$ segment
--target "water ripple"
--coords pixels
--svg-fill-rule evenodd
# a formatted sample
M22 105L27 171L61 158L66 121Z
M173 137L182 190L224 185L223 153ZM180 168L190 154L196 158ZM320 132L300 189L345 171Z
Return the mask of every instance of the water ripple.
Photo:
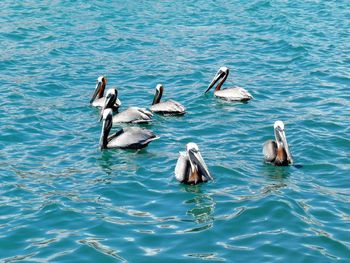
M349 64L350 60L349 3L345 1L276 2L268 0L257 0L249 2L147 2L143 3L98 1L94 3L51 1L50 6L45 3L3 1L0 6L6 15L0 17L2 99L0 103L1 130L0 239L0 262L31 261L39 262L84 261L102 262L225 261L240 260L277 262L286 261L311 262L348 261L350 256L349 231L349 133ZM177 118L154 116L154 122L146 126L162 137L141 151L98 150L98 141L101 127L97 120L98 111L88 105L97 77L107 75L109 87L118 87L124 110L128 106L148 107L152 101L156 83L164 83L165 98L178 100L187 107L187 115ZM198 144L215 180L204 185L190 186L178 184L173 175L178 154L190 140ZM262 146L264 141L273 138L273 122L279 118L285 122L287 136L297 166L275 167L262 163ZM203 94L218 68L224 65L232 70L225 86L240 85L253 93L254 100L248 103L231 103L214 99L212 93Z

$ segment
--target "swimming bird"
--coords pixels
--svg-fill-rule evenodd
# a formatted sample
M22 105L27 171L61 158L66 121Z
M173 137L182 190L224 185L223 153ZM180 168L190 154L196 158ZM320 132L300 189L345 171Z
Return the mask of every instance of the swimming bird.
M112 120L113 114L111 109L104 109L102 116L103 121L102 125L102 129L100 139L100 149L118 148L125 149L141 149L146 147L151 142L159 138L150 130L137 127L130 127L124 128L120 130L114 134L110 136L108 136L112 127Z
M105 100L104 93L107 82L107 80L104 76L100 76L99 78L98 76L97 83L95 89L95 90L90 101L90 103L93 107L97 107L102 108L104 104ZM118 98L113 106L113 110L114 110L118 109L121 105L121 103L119 99ZM117 94L117 91L114 87L114 89Z
M155 113L169 116L178 115L184 115L185 113L185 107L181 104L180 103L173 100L166 101L164 102L160 102L163 92L164 88L162 84L158 84L156 87L156 90L154 98L150 110Z
M202 182L206 182L214 178L211 176L198 148L197 144L191 142L186 145L186 152L180 152L180 153L175 169L175 176L178 181L182 183L189 184L197 184Z
M129 107L129 108L113 116L113 124L118 123L147 123L152 121L152 117L154 115L149 111L143 108L135 107ZM103 116L103 111L108 108L113 109L113 105L115 105L118 98L117 97L117 93L113 90L108 90L106 94L104 105L102 107L100 119L101 120Z
M206 94L219 80L219 82L216 87L214 92L214 96L218 97L218 98L230 101L247 101L253 98L253 97L248 91L241 87L236 87L228 88L220 90L221 87L227 78L229 74L229 69L226 67L221 67L218 71L205 92Z
M293 164L293 160L290 152L289 149L285 133L284 127L284 123L281 121L277 121L274 123L274 127L275 141L271 140L266 141L263 146L263 149L264 161L272 163L277 166L288 166L289 164Z

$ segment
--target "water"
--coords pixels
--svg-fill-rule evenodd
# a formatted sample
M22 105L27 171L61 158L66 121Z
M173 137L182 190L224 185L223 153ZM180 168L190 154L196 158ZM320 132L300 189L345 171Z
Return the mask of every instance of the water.
M350 253L349 107L350 21L348 1L197 1L193 3L186 1L167 2L97 1L93 4L82 1L29 1L2 1L0 5L0 43L1 115L0 252L0 262L140 262L189 261L314 262L349 261ZM189 113L179 118L154 117L154 123L148 127L162 137L140 152L115 150L100 152L98 146L100 127L98 111L88 105L98 75L108 76L109 87L117 86L123 106L148 106L152 100L156 83L163 83L165 87L164 99L177 99L187 107ZM198 144L215 181L197 186L181 185L172 177L179 151L191 140ZM273 167L262 162L262 143L273 136L273 122L279 119L285 122L287 136L297 167ZM224 65L230 68L230 75L224 86L239 85L252 92L255 99L245 105L223 102L203 93L219 67Z

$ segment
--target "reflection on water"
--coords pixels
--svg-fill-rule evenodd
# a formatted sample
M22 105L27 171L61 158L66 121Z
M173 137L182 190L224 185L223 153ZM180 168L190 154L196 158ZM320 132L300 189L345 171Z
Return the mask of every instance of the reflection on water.
M191 194L190 198L183 202L184 204L190 206L186 214L191 216L195 219L192 221L201 226L190 229L188 229L184 232L192 232L204 230L209 228L212 224L214 220L214 216L213 216L215 209L215 201L211 195L202 191L202 185L182 185L181 190Z
M103 151L101 155L102 156L97 159L99 165L106 174L111 175L112 171L112 166L113 168L114 162L113 153L110 151Z
M289 179L287 178L291 175L291 171L292 167L288 166L282 167L284 166L275 166L271 164L264 164L262 170L262 174L268 179L270 179L278 181L282 181L285 179Z

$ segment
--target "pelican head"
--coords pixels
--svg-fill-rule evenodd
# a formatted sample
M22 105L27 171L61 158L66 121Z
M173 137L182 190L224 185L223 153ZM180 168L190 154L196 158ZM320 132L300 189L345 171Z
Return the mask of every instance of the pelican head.
M215 90L220 90L220 89L222 85L225 81L229 73L229 69L226 67L220 67L220 68L211 82L208 87L206 91L204 92L207 93L220 79L220 81L216 87Z
M164 88L162 84L157 84L156 89L155 95L153 100L152 105L159 103L161 99L163 92Z
M100 138L100 143L99 141L100 148L101 150L107 148L108 139L107 141L107 139L110 131L112 127L112 120L113 114L112 109L108 108L109 109L104 109L102 113L102 120L103 120L101 133Z
M198 171L200 175L201 174L205 177L201 179L204 181L208 181L213 179L213 178L210 174L206 165L203 159L199 150L199 148L196 143L191 142L186 145L186 149L189 159L192 173Z
M101 121L103 117L103 113L105 109L109 109L107 108L113 109L113 107L117 101L118 100L117 95L118 97L118 93L117 89L113 88L109 89L108 89L106 93L104 104L102 107L100 114L100 121Z
M97 83L95 89L95 90L90 101L91 104L96 98L102 98L103 96L107 81L107 80L104 76L100 76L99 78L98 76Z
M286 154L287 160L289 164L293 164L293 159L290 152L286 137L284 127L284 123L281 121L276 121L274 124L274 130L275 138L277 146L277 149L282 149L284 150Z

